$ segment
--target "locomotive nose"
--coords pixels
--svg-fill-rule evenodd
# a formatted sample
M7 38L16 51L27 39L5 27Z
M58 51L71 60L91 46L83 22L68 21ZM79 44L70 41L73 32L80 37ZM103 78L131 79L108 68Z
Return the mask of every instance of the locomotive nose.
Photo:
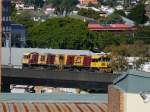
M101 66L105 66L106 65L103 61L101 64Z

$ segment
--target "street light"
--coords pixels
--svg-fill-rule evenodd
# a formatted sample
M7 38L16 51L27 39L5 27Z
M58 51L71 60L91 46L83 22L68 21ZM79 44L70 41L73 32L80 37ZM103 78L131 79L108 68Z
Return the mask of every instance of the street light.
M0 94L1 92L1 87L2 83L1 85L2 76L1 65L1 60L2 62L1 58L1 54L2 42L2 1L4 0L0 0Z
M11 63L11 30L9 33L9 55L10 53L9 58L9 64L7 65L12 66Z

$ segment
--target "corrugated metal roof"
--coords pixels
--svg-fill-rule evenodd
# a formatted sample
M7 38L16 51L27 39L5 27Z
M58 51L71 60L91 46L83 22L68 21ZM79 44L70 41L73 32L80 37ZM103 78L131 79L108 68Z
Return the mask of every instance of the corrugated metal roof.
M77 103L40 103L38 102L34 103L30 102L32 103L22 102L19 103L15 102L0 102L0 112L107 112L107 107L108 107L106 103L79 103L81 102Z
M150 85L150 73L148 73L140 71L132 70L128 70L128 71L120 76L114 80L114 84L118 86L120 87L118 88L120 88L126 92L131 93L140 93L142 91L149 91Z

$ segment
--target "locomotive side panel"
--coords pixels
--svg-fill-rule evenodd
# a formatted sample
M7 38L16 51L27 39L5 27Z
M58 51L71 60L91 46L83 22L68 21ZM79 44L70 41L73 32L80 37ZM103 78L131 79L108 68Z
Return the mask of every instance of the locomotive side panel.
M48 54L47 58L48 56L47 60L47 64L50 65L54 65L55 57L56 56L52 54Z
M38 61L38 65L47 65L47 61L46 63L47 59L47 54L41 54L40 56L39 54Z
M90 65L92 60L90 56L84 56L83 67L90 68Z
M84 56L75 56L74 59L74 66L78 66L77 67L79 66L82 67L83 66Z
M29 64L32 65L37 65L38 64L38 60L39 54L37 53L31 53L30 55L31 57L29 61Z
M106 72L108 72L112 71L111 66L111 56L106 54L107 55L103 55L95 54L90 56L84 55L68 55L64 54L60 55L56 54L39 54L35 52L30 52L32 53L27 53L23 56L22 63L23 66L32 67L41 66L51 68L62 70L68 68L66 69L73 70L86 70L91 69L98 70Z
M74 57L76 56L71 55L67 55L66 66L71 67L73 66L74 62Z

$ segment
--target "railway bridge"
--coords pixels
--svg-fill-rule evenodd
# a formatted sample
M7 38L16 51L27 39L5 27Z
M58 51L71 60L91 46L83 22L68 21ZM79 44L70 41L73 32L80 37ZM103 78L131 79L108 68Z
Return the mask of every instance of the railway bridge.
M83 72L65 71L52 71L44 69L24 69L6 68L2 68L2 91L7 92L9 92L9 88L10 84L26 85L41 86L61 87L68 88L75 88L86 89L97 90L105 92L107 92L107 86L112 83L115 78L119 76L118 75L114 75L110 73L103 73L87 72Z

